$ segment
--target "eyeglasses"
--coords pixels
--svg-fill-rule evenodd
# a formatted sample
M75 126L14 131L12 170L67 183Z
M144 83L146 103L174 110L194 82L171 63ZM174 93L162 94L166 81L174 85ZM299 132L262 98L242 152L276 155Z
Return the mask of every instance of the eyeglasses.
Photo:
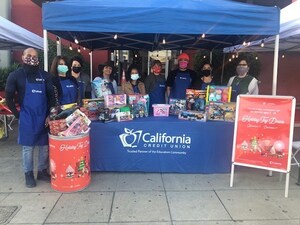
M238 66L247 66L247 64L238 64Z

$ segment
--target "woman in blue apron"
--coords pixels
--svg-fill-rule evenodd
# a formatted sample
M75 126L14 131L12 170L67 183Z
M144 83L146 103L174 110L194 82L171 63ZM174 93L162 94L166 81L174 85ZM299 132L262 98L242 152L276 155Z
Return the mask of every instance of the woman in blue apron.
M82 73L83 62L82 58L79 56L74 56L71 60L71 71L70 75L76 79L79 87L81 99L87 98L91 98L91 81L90 76L83 72Z
M71 76L67 76L68 68L66 64L67 60L63 57L59 56L56 56L52 63L50 72L54 75L53 79L53 83L58 93L58 102L61 106L62 105L73 103L77 103L80 96L77 82L75 78Z
M152 73L148 76L147 76L144 83L145 85L146 93L149 94L150 101L149 108L149 113L153 115L153 110L152 105L155 104L165 104L166 102L166 83L165 78L163 74L161 74L162 64L159 60L154 60L151 67L151 71Z

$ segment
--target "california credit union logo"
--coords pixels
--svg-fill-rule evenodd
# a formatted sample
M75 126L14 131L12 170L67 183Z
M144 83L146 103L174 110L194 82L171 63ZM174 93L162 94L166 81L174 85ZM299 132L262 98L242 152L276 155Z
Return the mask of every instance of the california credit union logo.
M168 147L189 148L191 144L191 137L188 136L184 134L180 135L169 135L166 133L155 133L143 132L143 130L139 130L135 131L132 129L124 128L124 133L120 134L119 137L123 146L124 147L135 148L141 145L140 147L153 147L166 148Z
M138 144L141 138L142 134L142 130L139 130L134 132L133 129L124 128L124 133L120 135L119 136L120 139L122 143L123 147L128 147L133 148L137 147Z

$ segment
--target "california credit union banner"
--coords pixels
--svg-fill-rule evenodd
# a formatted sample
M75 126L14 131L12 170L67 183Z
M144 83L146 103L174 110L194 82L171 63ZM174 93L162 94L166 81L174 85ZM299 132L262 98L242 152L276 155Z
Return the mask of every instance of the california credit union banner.
M265 169L284 171L290 171L291 145L293 137L295 102L295 98L288 96L260 96L240 95L237 104L237 110L233 148L233 163L237 165L243 165L253 167L259 167Z

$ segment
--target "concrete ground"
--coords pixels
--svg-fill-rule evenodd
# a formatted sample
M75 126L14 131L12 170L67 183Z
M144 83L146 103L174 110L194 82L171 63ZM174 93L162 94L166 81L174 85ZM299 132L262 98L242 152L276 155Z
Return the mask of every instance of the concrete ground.
M124 173L102 172L92 173L92 180L90 185L84 190L74 193L60 193L52 189L49 183L38 181L36 188L26 188L21 163L21 151L16 141L17 125L13 125L14 130L9 132L9 139L0 142L0 224L26 224L39 225L43 224L52 225L73 225L77 224L86 225L214 225L300 225L300 186L296 185L298 174L298 167L292 166L288 198L284 198L285 177L274 172L272 177L266 176L268 171L242 167L236 167L233 188L229 187L230 174L192 174L150 173Z

